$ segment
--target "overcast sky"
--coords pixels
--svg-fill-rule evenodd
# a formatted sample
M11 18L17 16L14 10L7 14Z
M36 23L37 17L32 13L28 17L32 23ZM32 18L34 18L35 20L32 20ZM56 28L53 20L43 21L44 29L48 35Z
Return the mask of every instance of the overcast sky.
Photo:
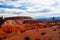
M56 16L54 17L60 16L60 0L0 0L0 15L6 15L10 16L13 15L11 16L15 15L22 16L26 16L37 17L41 16L42 17L47 17Z

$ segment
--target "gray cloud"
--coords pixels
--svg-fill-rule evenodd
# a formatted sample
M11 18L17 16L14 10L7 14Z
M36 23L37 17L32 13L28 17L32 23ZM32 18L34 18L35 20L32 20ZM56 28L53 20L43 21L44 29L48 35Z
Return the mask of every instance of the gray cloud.
M17 0L10 0L13 1L19 1Z
M42 13L51 12L53 10L47 9L43 9L39 11Z
M29 13L45 13L53 11L49 9L42 9L38 11L26 11Z

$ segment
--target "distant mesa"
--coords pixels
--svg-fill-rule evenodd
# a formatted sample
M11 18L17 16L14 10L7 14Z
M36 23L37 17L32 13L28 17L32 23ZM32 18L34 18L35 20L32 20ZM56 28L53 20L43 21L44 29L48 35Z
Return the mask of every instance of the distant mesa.
M32 18L31 17L23 16L17 16L15 17L8 17L4 19L7 20L14 20L18 19L23 20L32 20Z

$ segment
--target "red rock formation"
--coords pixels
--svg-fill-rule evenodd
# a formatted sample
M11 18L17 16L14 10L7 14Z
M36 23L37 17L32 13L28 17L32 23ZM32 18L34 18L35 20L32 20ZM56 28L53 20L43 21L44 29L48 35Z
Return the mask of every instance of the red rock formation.
M1 26L1 30L0 31L1 31L0 35L0 39L3 40L1 39L8 40L60 40L60 35L59 37L60 33L60 24L59 26L60 21L48 21L38 20L34 20L30 17L25 17L27 18L23 17L18 17L14 18L16 17L12 17L10 18L6 18L5 21Z

